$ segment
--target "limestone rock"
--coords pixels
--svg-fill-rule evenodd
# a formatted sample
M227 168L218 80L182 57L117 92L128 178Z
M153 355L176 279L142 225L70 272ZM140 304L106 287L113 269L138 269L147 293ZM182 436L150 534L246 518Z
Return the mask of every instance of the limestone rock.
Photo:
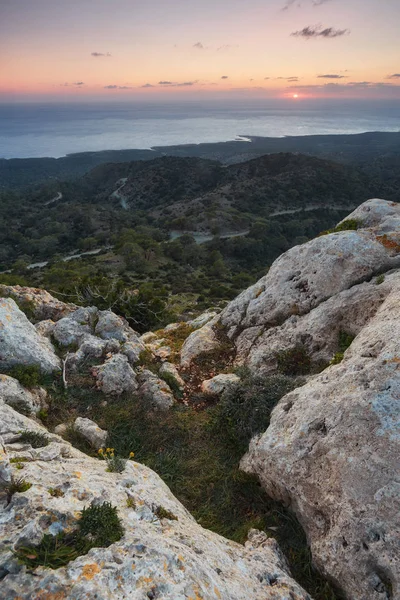
M78 346L82 343L84 337L93 332L93 323L99 310L95 307L81 307L67 317L63 318L56 323L53 331L53 335L59 345L66 347L75 345Z
M51 320L56 321L66 316L77 309L78 307L71 303L65 303L55 298L45 290L41 289L18 286L8 286L0 284L0 297L12 297L22 308L26 307L27 310L32 316L35 321Z
M219 395L223 393L227 388L237 384L240 382L240 378L236 375L231 373L232 374L220 374L208 380L203 381L201 385L201 391L208 395Z
M172 351L170 346L162 346L154 350L154 355L162 361L164 361L168 359L171 355Z
M137 339L137 334L129 326L126 320L111 311L100 311L98 315L98 321L95 328L95 335L103 339L115 339L121 342L127 342L132 336Z
M397 283L375 314L361 330L346 353L342 363L329 368L300 388L286 395L272 412L271 424L265 433L252 441L249 452L242 461L242 468L258 475L267 493L291 506L301 521L311 545L314 560L320 570L335 581L351 600L378 600L397 597L400 590L400 430L400 287Z
M121 352L127 356L129 363L133 366L140 362L140 354L146 350L145 346L138 336L135 340L135 338L131 336L130 340L124 343L121 348Z
M34 326L29 321L25 315L18 307L14 300L10 298L0 298L0 370L4 371L18 365L37 365L42 372L49 373L60 369L60 360L56 355L53 347L49 341L37 333Z
M138 391L139 397L141 397L150 408L157 410L168 410L174 403L174 397L170 388L167 383L148 370L145 369L140 373L139 378L140 386Z
M107 435L108 437L108 432L102 429L93 421L87 418L77 417L74 423L74 429L92 445L94 449L98 450L100 448L106 445Z
M164 362L161 366L159 372L160 376L168 382L172 382L180 391L183 391L185 387L185 382L180 375L178 370L175 365L169 362Z
M51 339L52 334L54 329L55 323L53 320L49 319L47 320L39 321L39 322L35 324L35 328L38 334L44 337Z
M0 407L2 403L4 403L14 408L15 410L24 414L35 414L41 407L40 396L26 389L15 379L6 375L0 375Z
M229 331L229 336L234 337L247 327L273 327L281 324L292 315L304 315L332 296L370 278L376 273L400 266L400 258L396 256L378 240L375 231L367 229L361 229L356 231L344 231L319 237L305 244L291 249L278 258L271 267L268 273L255 284L243 292L221 312L221 322Z
M218 313L214 311L210 311L203 313L194 319L189 321L188 321L187 325L195 329L201 328L202 327L217 317Z
M27 492L14 494L9 505L1 513L2 538L8 542L0 546L1 596L8 599L32 600L43 596L55 598L114 600L159 598L165 600L183 600L196 597L205 600L247 600L251 597L261 600L310 600L309 596L289 576L287 566L274 540L267 538L265 534L252 530L245 546L227 540L199 526L156 474L142 465L129 460L123 473L108 473L104 461L89 457L70 447L69 451L43 462L43 457L38 456L24 463L24 477L33 485ZM120 541L106 548L96 548L72 561L65 567L53 570L40 567L33 572L20 565L12 552L22 545L39 542L44 534L54 535L61 531L75 528L80 511L93 501L99 503L107 501L117 508L125 533ZM175 515L177 520L159 519L155 514L159 505ZM49 493L50 488L60 490L61 494L55 497ZM20 452L9 452L10 458L20 456ZM128 497L133 500L133 508L127 504Z
M340 331L353 336L358 334L368 321L372 318L395 284L399 286L400 278L400 271L396 271L385 279L384 283L377 285L375 280L354 286L330 298L305 315L292 315L282 325L265 329L260 327L248 328L243 331L235 341L237 351L236 358L236 364L246 364L254 371L267 375L277 371L276 353L290 349L296 346L303 346L308 353L315 365L327 365L338 349Z
M213 321L196 330L188 336L182 346L180 354L181 360L181 366L187 367L200 355L210 353L219 348L220 344L213 328L214 321Z
M110 358L102 365L93 367L92 372L96 379L96 385L105 395L114 395L118 396L124 393L132 393L137 389L138 385L135 373L130 365L126 356L121 354L116 354Z
M148 344L157 340L157 335L153 332L147 332L143 334L140 337L141 342L145 344Z

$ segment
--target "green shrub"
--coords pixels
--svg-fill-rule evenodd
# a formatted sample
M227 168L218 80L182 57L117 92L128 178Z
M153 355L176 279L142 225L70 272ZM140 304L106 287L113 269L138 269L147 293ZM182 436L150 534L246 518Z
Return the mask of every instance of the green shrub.
M356 230L362 227L363 225L364 224L360 221L355 219L347 219L335 227L322 232L320 235L325 235L338 232L350 230Z
M7 504L9 504L12 498L15 493L22 493L26 491L32 487L32 483L27 482L23 477L15 478L13 474L10 482L5 481L0 479L0 489L6 492L7 498Z
M36 365L18 365L8 370L8 375L18 380L23 386L27 388L31 388L39 385L41 381L42 377L39 367Z
M309 373L311 369L311 359L306 349L301 345L294 346L295 347L277 352L275 356L277 363L278 369L282 374L290 376L304 375Z
M225 391L219 403L214 409L213 425L222 435L227 437L229 441L241 447L244 453L251 438L255 435L266 430L269 424L271 411L282 397L302 382L282 375L276 375L269 377L251 376Z
M172 512L160 505L154 510L154 513L159 519L178 520L178 519Z
M376 285L378 285L382 284L385 280L385 275L383 274L381 274L377 276L376 281L375 280Z
M120 540L124 533L122 525L118 515L117 508L106 502L100 505L96 505L92 502L88 508L84 508L77 523L77 528L69 534L63 532L56 535L45 534L38 545L30 545L18 548L15 554L19 561L30 568L35 568L39 566L55 569L65 566L71 561L82 555L87 554L92 547L107 547Z
M355 337L354 335L347 333L344 331L340 331L339 334L339 352L344 353L349 347L353 341Z
M48 437L44 434L36 431L25 430L20 432L18 440L19 442L28 443L34 448L39 448L44 447L48 445L50 441Z

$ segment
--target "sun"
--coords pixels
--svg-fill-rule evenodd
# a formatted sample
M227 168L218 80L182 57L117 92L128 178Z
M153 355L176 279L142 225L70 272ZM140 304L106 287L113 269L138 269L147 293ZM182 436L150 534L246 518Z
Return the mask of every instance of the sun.
M293 98L296 99L300 96L296 93L294 95L293 93Z

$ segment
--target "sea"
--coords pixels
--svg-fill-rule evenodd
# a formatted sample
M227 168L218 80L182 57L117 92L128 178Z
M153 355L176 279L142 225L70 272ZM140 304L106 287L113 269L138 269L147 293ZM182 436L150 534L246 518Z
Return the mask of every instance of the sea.
M390 101L299 99L259 99L170 102L99 102L62 104L58 103L0 104L0 158L59 157L78 152L129 149L147 149L157 146L227 141L252 136L274 137L322 134L351 134L372 131L400 131L400 101Z

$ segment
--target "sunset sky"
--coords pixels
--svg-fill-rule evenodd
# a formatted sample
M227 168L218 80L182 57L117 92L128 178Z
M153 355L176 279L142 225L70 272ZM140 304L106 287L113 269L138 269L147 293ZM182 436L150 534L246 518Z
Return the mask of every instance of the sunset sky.
M53 100L158 98L235 96L298 97L400 98L400 0L0 0L0 101L46 99Z

